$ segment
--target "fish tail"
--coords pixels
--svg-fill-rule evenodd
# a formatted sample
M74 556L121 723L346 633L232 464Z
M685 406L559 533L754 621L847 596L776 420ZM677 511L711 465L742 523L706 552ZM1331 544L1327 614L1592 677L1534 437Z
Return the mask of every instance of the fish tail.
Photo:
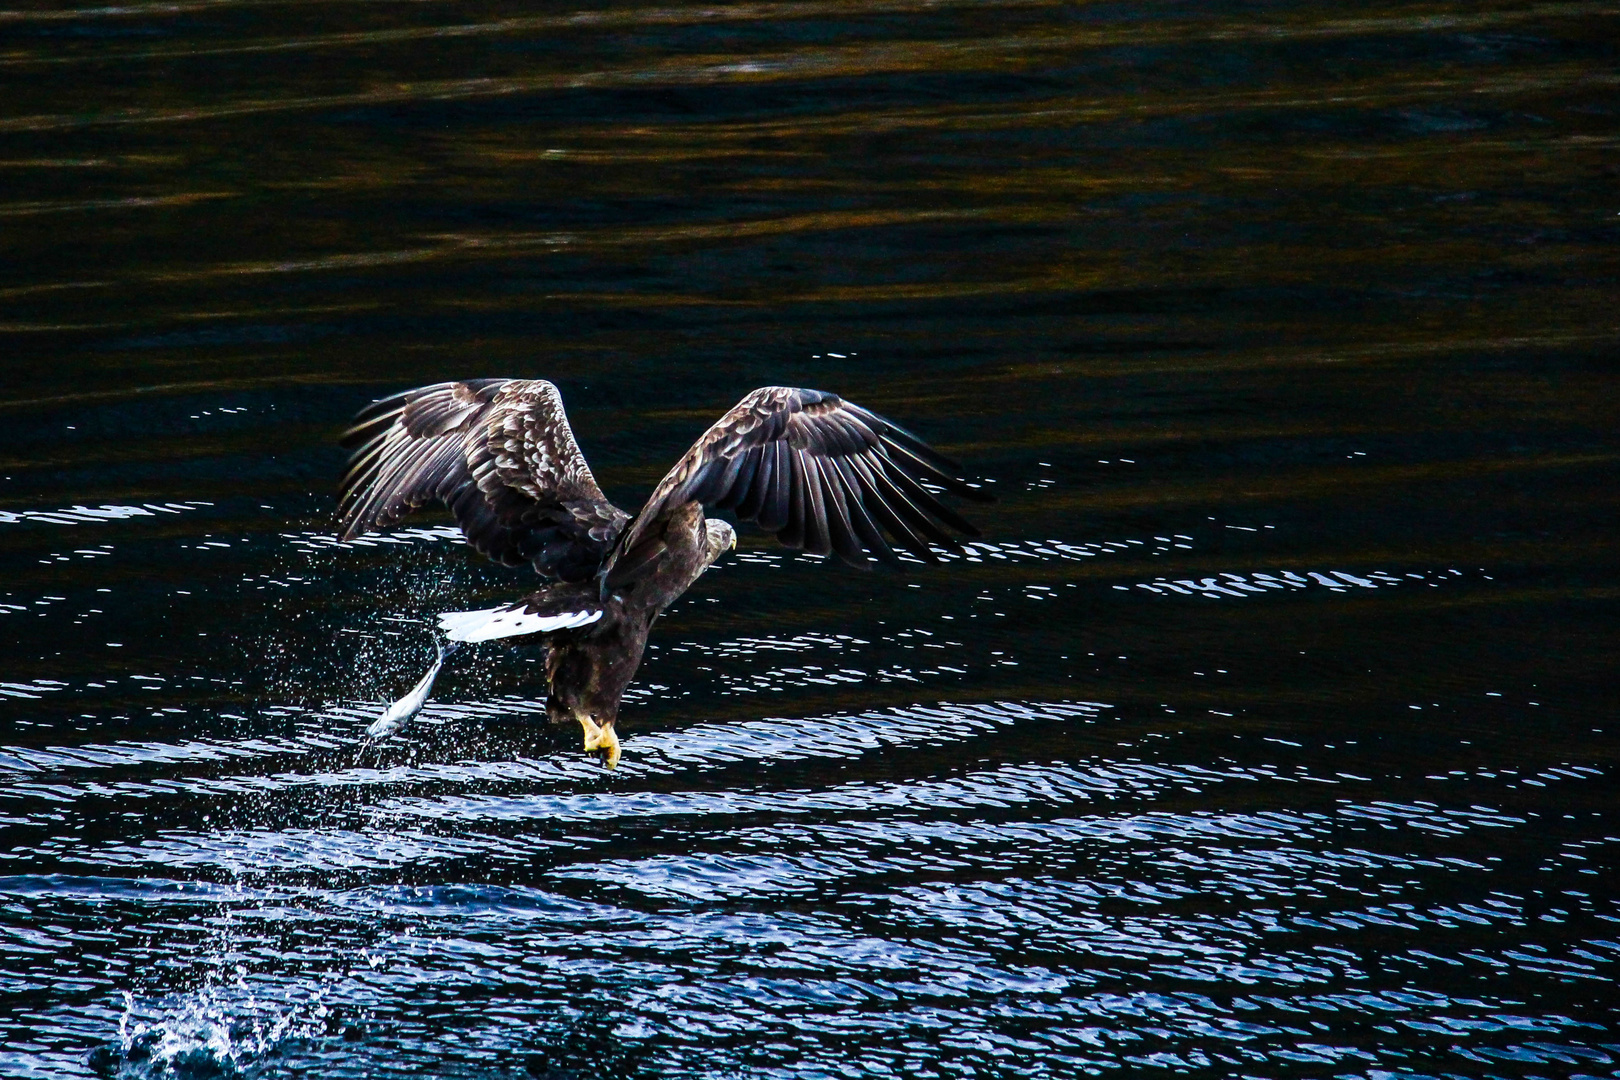
M436 654L435 667L439 666L460 647L461 642L453 640L446 641L434 633L433 638Z

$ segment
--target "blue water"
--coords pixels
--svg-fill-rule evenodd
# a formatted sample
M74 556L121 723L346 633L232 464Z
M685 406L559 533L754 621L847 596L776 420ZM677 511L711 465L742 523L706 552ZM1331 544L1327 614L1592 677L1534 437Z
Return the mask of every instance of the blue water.
M1616 509L1616 14L1606 4L1158 4L843 2L521 8L494 3L184 0L0 10L0 1075L22 1077L1493 1077L1617 1076ZM332 526L343 422L374 396L449 377L550 377L604 489L630 511L707 424L758 384L827 388L910 426L995 488L997 503L966 508L985 536L939 566L864 574L786 551L752 530L659 624L622 716L623 763L610 774L545 718L538 648L494 642L453 657L423 715L401 735L362 753L364 727L428 667L432 616L521 595L533 579L480 561L440 515L344 544Z

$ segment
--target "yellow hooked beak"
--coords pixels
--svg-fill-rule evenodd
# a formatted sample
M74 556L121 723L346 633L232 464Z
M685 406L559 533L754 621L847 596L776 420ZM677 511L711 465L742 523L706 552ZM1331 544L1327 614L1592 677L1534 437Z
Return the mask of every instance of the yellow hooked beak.
M730 537L730 541L728 545L728 550L735 550L737 546L737 537L735 532L733 532Z

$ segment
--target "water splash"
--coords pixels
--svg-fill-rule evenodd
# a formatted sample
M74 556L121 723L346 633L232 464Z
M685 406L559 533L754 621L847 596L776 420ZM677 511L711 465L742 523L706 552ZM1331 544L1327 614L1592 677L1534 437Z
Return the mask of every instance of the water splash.
M277 1053L290 1040L316 1038L328 1035L331 1012L325 1000L331 984L287 988L282 994L271 996L257 992L242 968L230 983L146 1002L125 990L117 1040L93 1051L88 1063L99 1076L121 1080L200 1080L241 1076Z

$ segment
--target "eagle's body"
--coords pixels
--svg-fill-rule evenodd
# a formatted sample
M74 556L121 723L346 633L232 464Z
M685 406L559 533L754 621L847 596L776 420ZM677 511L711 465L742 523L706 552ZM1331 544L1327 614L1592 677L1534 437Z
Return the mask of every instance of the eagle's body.
M734 545L734 531L725 522L704 520L699 508L691 503L681 514L677 540L651 573L609 596L604 606L604 617L591 627L554 634L549 637L545 671L548 685L547 713L553 722L580 721L586 730L586 741L608 744L610 758L617 753L612 731L622 696L639 667L653 622L726 550ZM566 607L591 602L594 583L551 585L528 599L527 604L534 605L540 599ZM598 732L591 732L590 723L598 724Z
M928 542L957 546L944 526L975 536L972 526L938 501L918 480L973 498L989 497L955 476L956 467L903 429L830 393L779 387L757 389L713 425L667 474L634 519L606 500L576 444L555 386L543 380L484 379L422 387L377 402L361 413L343 444L354 449L340 505L344 538L393 521L430 500L446 504L473 548L506 566L529 562L549 583L515 604L486 611L448 613L439 620L451 640L472 641L539 633L547 644L548 716L582 724L586 749L603 749L611 766L620 754L614 727L622 695L638 669L652 624L736 539L731 525L705 516L705 509L732 510L740 520L757 522L787 545L869 567L866 551L893 565L899 561L883 532L925 561L936 562Z

